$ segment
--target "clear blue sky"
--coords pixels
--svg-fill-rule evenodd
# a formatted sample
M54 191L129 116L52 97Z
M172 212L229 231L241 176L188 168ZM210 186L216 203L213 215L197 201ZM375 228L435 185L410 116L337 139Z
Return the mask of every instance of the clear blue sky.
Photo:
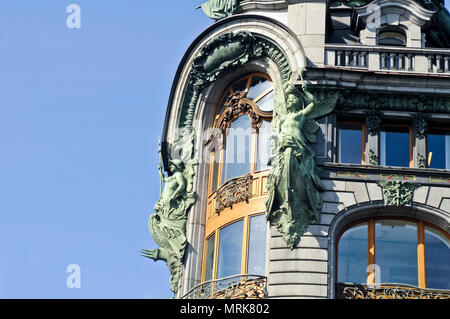
M178 65L184 53L195 37L214 22L195 9L203 0L152 1L146 0L1 0L0 5L0 284L0 298L171 298L168 270L163 262L154 262L139 255L139 248L157 248L148 230L147 222L159 195L157 138L161 133L171 85ZM81 6L81 29L68 29L66 25L66 8L71 2ZM66 284L66 266L77 263L81 268L81 289L67 289Z
M212 21L195 8L204 0L151 1L147 0L1 0L0 5L0 289L0 298L171 298L168 270L163 262L154 262L139 255L138 249L156 247L147 227L147 220L159 195L157 138L161 133L170 89L178 64L189 45ZM81 29L68 29L66 25L66 8L71 2L81 6ZM66 266L77 263L81 268L81 289L66 288Z

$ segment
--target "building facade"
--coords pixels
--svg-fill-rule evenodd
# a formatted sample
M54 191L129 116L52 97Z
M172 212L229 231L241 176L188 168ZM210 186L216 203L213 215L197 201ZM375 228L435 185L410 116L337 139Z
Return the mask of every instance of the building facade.
M171 287L178 298L430 298L450 298L450 16L442 1L368 0L353 1L313 0L210 0L202 6L203 11L217 21L195 39L180 63L171 91L161 145L161 153L167 176L160 170L165 187L149 223L151 232L160 248L142 251L144 256L166 262L171 272Z

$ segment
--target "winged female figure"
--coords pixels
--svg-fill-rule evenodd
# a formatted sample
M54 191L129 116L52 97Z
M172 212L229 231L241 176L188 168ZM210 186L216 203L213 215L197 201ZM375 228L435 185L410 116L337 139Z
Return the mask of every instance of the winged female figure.
M315 162L315 155L309 143L316 143L316 136L319 126L315 119L330 113L334 108L337 102L338 94L334 95L322 101L317 101L306 89L306 84L302 85L301 92L291 83L281 83L276 87L274 106L275 116L272 122L272 129L277 139L275 148L276 152L268 182L269 197L266 202L267 217L279 230L289 247L293 249L308 226L313 221L319 222L322 205L320 194L322 187Z

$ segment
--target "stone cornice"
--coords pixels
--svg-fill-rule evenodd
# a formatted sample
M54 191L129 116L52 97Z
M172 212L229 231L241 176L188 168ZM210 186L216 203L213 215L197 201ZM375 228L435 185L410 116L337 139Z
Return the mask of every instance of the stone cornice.
M381 92L377 92L366 90L347 89L329 86L319 86L309 85L310 91L320 99L324 99L338 91L340 95L336 108L341 110L358 109L363 109L370 110L374 109L388 111L411 112L420 112L426 114L432 113L439 114L450 114L450 98L445 96L438 96L430 94L417 93Z

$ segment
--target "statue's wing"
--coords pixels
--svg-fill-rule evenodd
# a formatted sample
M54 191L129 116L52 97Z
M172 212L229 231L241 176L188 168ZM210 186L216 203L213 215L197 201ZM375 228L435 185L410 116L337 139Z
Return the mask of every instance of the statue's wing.
M155 213L150 216L149 221L149 229L152 236L159 247L164 248L170 248L170 246L167 240L167 238L160 232L162 231L160 217Z
M305 111L305 120L314 119L319 118L329 113L334 110L335 107L339 96L339 94L333 94L332 96L309 106Z
M274 94L274 110L276 114L282 117L286 115L288 113L287 108L287 104L284 92L284 88L282 82L280 81L275 89Z
M316 120L312 119L308 119L310 120L306 120L303 127L303 132L305 137L309 143L316 143L317 140L316 135L317 131L319 130L319 126Z

